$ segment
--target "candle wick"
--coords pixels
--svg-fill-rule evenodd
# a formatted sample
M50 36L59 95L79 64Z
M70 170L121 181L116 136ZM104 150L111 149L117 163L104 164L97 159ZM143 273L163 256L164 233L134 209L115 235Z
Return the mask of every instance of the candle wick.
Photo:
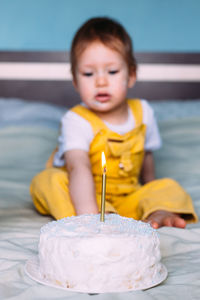
M106 173L106 167L104 167L103 172L104 173Z

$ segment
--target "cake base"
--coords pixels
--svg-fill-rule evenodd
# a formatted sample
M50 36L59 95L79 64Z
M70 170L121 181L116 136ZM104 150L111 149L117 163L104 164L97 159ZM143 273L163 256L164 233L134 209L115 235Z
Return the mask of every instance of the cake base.
M88 293L108 293L107 291L98 291L94 289L95 290L83 290L85 291L74 289L76 288L70 288L64 287L58 284L54 284L51 282L47 280L43 279L39 271L39 261L38 256L36 256L26 262L25 269L26 274L32 279L42 284L53 287L61 289L75 292ZM126 288L119 290L117 290L109 291L109 293L124 292L139 290L143 290L148 289L157 285L158 285L166 279L168 273L166 268L162 263L161 265L161 270L159 274L158 273L156 277L151 285L145 286L139 288L132 288L130 289Z

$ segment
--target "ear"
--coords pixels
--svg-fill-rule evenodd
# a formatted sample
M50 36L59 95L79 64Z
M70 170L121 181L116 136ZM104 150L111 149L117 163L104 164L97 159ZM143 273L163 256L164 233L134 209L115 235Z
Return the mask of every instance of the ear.
M128 83L128 88L129 88L133 87L136 81L136 73L135 72L131 72L131 74L129 74Z

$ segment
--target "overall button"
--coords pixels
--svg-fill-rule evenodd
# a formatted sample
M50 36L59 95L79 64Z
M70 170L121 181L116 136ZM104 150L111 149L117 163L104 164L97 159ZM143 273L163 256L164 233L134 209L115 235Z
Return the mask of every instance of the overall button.
M120 162L119 164L119 168L122 169L124 169L124 164Z

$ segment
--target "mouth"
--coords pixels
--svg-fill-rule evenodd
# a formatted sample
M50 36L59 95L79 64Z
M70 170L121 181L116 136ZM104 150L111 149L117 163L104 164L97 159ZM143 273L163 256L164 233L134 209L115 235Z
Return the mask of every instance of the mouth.
M95 100L98 102L103 103L108 101L109 99L110 101L111 95L108 93L99 93L95 95Z

